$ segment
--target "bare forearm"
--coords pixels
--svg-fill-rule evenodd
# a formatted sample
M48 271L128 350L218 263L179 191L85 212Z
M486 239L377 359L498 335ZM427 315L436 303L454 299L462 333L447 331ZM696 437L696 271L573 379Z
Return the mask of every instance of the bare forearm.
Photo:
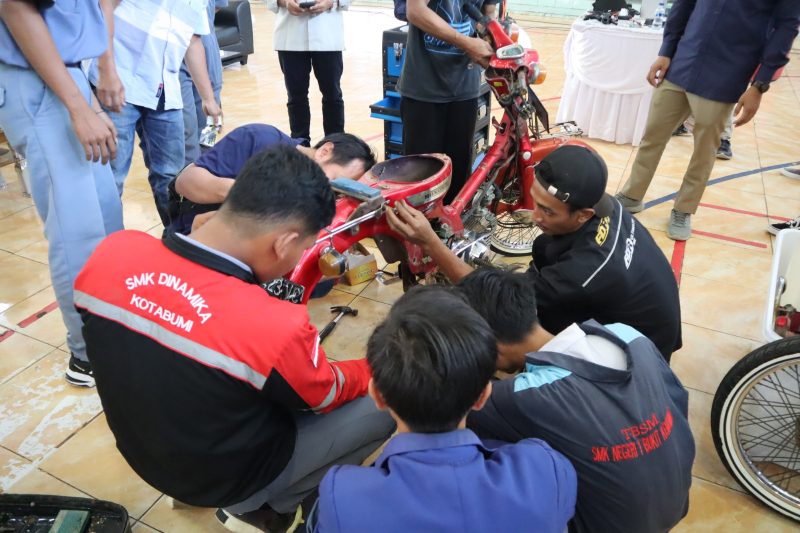
M0 16L23 54L31 66L48 86L64 104L67 109L71 112L84 108L88 105L80 90L68 72L63 62L42 16L32 3L18 0L5 0L0 3Z
M201 204L207 204L220 203L224 201L234 182L234 179L216 176L204 168L198 167L192 164L183 171L178 177L175 185L177 193L193 202Z
M199 36L194 35L186 52L184 60L200 95L203 100L209 100L214 98L213 88L209 76L206 61L205 51Z
M458 257L447 247L445 243L437 239L424 247L426 252L437 265L439 269L452 283L456 283L473 271L473 268L468 265Z
M105 53L98 58L98 69L102 72L116 72L113 48L114 28L114 10L119 3L119 0L100 0L101 9L102 9L108 32L108 47Z

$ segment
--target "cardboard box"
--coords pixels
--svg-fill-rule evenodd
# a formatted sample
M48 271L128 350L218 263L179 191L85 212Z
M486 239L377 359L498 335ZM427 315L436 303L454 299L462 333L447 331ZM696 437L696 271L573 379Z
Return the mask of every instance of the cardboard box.
M362 244L357 244L346 253L348 270L345 273L343 277L345 283L352 286L374 279L378 271L377 261L374 255L370 253Z

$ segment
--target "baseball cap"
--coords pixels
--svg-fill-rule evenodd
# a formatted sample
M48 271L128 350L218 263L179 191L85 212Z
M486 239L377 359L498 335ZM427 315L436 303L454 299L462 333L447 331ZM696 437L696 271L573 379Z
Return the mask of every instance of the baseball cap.
M577 208L593 208L598 216L602 217L610 215L613 211L613 203L611 197L605 193L608 176L607 166L601 157L594 151L584 146L576 145L564 145L549 153L535 168L535 175L539 183L552 195L561 201Z

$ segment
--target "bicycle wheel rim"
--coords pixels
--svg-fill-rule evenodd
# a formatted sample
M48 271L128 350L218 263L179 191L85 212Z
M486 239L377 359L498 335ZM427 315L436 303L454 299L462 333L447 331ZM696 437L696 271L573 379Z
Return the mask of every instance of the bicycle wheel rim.
M540 232L539 228L534 224L526 224L515 221L511 213L505 212L497 216L497 224L491 238L491 245L494 250L501 254L509 256L521 256L530 254L533 242Z
M724 403L719 430L724 439L724 454L730 468L739 483L763 502L781 513L800 520L800 437L797 432L800 425L800 392L798 381L800 370L800 355L795 353L782 356L765 362L752 370L737 383ZM764 408L766 404L773 412L767 419L755 417L750 410L749 417L742 422L742 413L751 407ZM746 432L754 425L766 429L770 435L780 440L776 443L763 435L752 435ZM748 450L757 447L772 448L773 456L751 455ZM767 389L775 391L766 395L758 386L770 380ZM787 400L776 401L767 398L775 395ZM776 426L769 425L774 421Z

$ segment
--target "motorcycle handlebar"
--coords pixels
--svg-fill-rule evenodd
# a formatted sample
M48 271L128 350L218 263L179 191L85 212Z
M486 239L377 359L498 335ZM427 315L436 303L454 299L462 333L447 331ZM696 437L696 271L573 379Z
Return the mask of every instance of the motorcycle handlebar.
M477 22L485 25L488 21L488 17L481 12L470 0L466 0L463 5L464 9L469 16Z

